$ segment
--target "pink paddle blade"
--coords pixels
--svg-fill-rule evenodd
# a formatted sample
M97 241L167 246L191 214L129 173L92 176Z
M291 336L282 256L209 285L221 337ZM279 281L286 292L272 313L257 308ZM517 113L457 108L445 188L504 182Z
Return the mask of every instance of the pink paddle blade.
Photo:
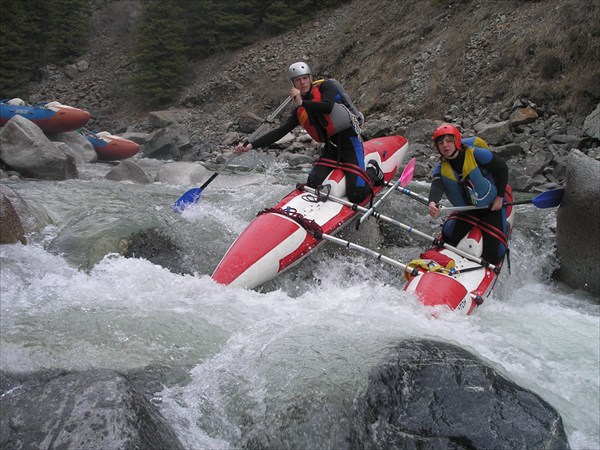
M416 158L414 156L405 167L400 177L400 184L403 188L404 187L413 179L414 170L416 162Z

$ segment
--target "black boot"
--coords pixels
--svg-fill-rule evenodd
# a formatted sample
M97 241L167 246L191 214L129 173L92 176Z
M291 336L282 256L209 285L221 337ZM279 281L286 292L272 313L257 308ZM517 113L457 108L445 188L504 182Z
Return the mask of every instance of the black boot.
M376 160L371 160L367 162L366 171L370 177L371 181L374 186L381 186L385 183L384 174Z

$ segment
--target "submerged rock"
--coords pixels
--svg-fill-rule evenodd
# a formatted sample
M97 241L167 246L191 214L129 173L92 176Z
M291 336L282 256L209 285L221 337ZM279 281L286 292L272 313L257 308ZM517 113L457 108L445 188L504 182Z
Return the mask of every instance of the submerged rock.
M95 448L118 449L166 448L177 450L183 448L176 435L155 408L135 388L124 375L108 370L94 370L85 372L61 375L51 379L45 383L13 396L4 396L0 401L0 447L5 448L51 448L74 449Z
M169 238L167 234L157 229L145 229L132 234L129 238L121 240L119 246L121 255L130 258L142 258L168 269L175 273L185 274L191 272L185 268L182 250Z

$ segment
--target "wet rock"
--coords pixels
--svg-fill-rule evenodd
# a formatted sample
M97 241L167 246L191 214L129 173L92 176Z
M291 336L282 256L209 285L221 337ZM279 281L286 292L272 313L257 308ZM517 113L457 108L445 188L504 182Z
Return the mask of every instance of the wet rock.
M181 249L170 238L167 233L163 233L158 229L146 229L134 233L127 239L123 239L119 245L121 255L130 258L142 258L168 269L175 273L184 274L192 274L184 265L185 259Z
M356 424L351 448L427 448L452 449L525 448L569 449L561 417L555 409L540 397L505 378L467 351L447 343L425 340L403 341L370 373L367 393L357 401Z
M130 181L135 183L144 184L150 183L149 178L141 167L133 161L129 160L125 160L120 162L117 166L112 169L105 175L105 179L115 181Z
M0 244L11 244L19 242L26 245L26 240L23 227L16 211L11 202L4 194L0 194Z
M57 376L45 383L13 396L3 396L0 400L0 421L1 425L0 444L3 448L57 448L72 449L95 448L160 448L179 449L183 448L174 432L155 408L136 389L125 376L111 370L95 370Z

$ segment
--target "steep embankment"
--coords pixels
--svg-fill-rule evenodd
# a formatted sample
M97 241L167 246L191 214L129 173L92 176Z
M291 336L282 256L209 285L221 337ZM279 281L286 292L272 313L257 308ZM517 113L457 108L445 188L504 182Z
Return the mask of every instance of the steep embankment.
M191 67L192 83L172 106L190 109L193 115L191 125L205 138L223 133L242 111L249 110L262 115L268 107L278 104L287 89L286 68L292 61L307 60L318 75L340 78L370 120L386 116L397 127L422 118L441 118L454 106L472 115L485 114L489 117L499 113L517 99L528 98L549 114L557 113L579 123L600 100L600 8L597 3L585 0L509 1L505 2L408 0L404 2L370 0L352 2L290 32L232 53L217 55ZM98 0L94 4L92 47L80 63L68 68L48 67L43 80L34 87L34 100L55 99L89 109L95 115L90 127L118 132L143 120L147 112L131 102L124 80L133 67L127 52L131 45L132 28L137 16L139 1L106 2Z

